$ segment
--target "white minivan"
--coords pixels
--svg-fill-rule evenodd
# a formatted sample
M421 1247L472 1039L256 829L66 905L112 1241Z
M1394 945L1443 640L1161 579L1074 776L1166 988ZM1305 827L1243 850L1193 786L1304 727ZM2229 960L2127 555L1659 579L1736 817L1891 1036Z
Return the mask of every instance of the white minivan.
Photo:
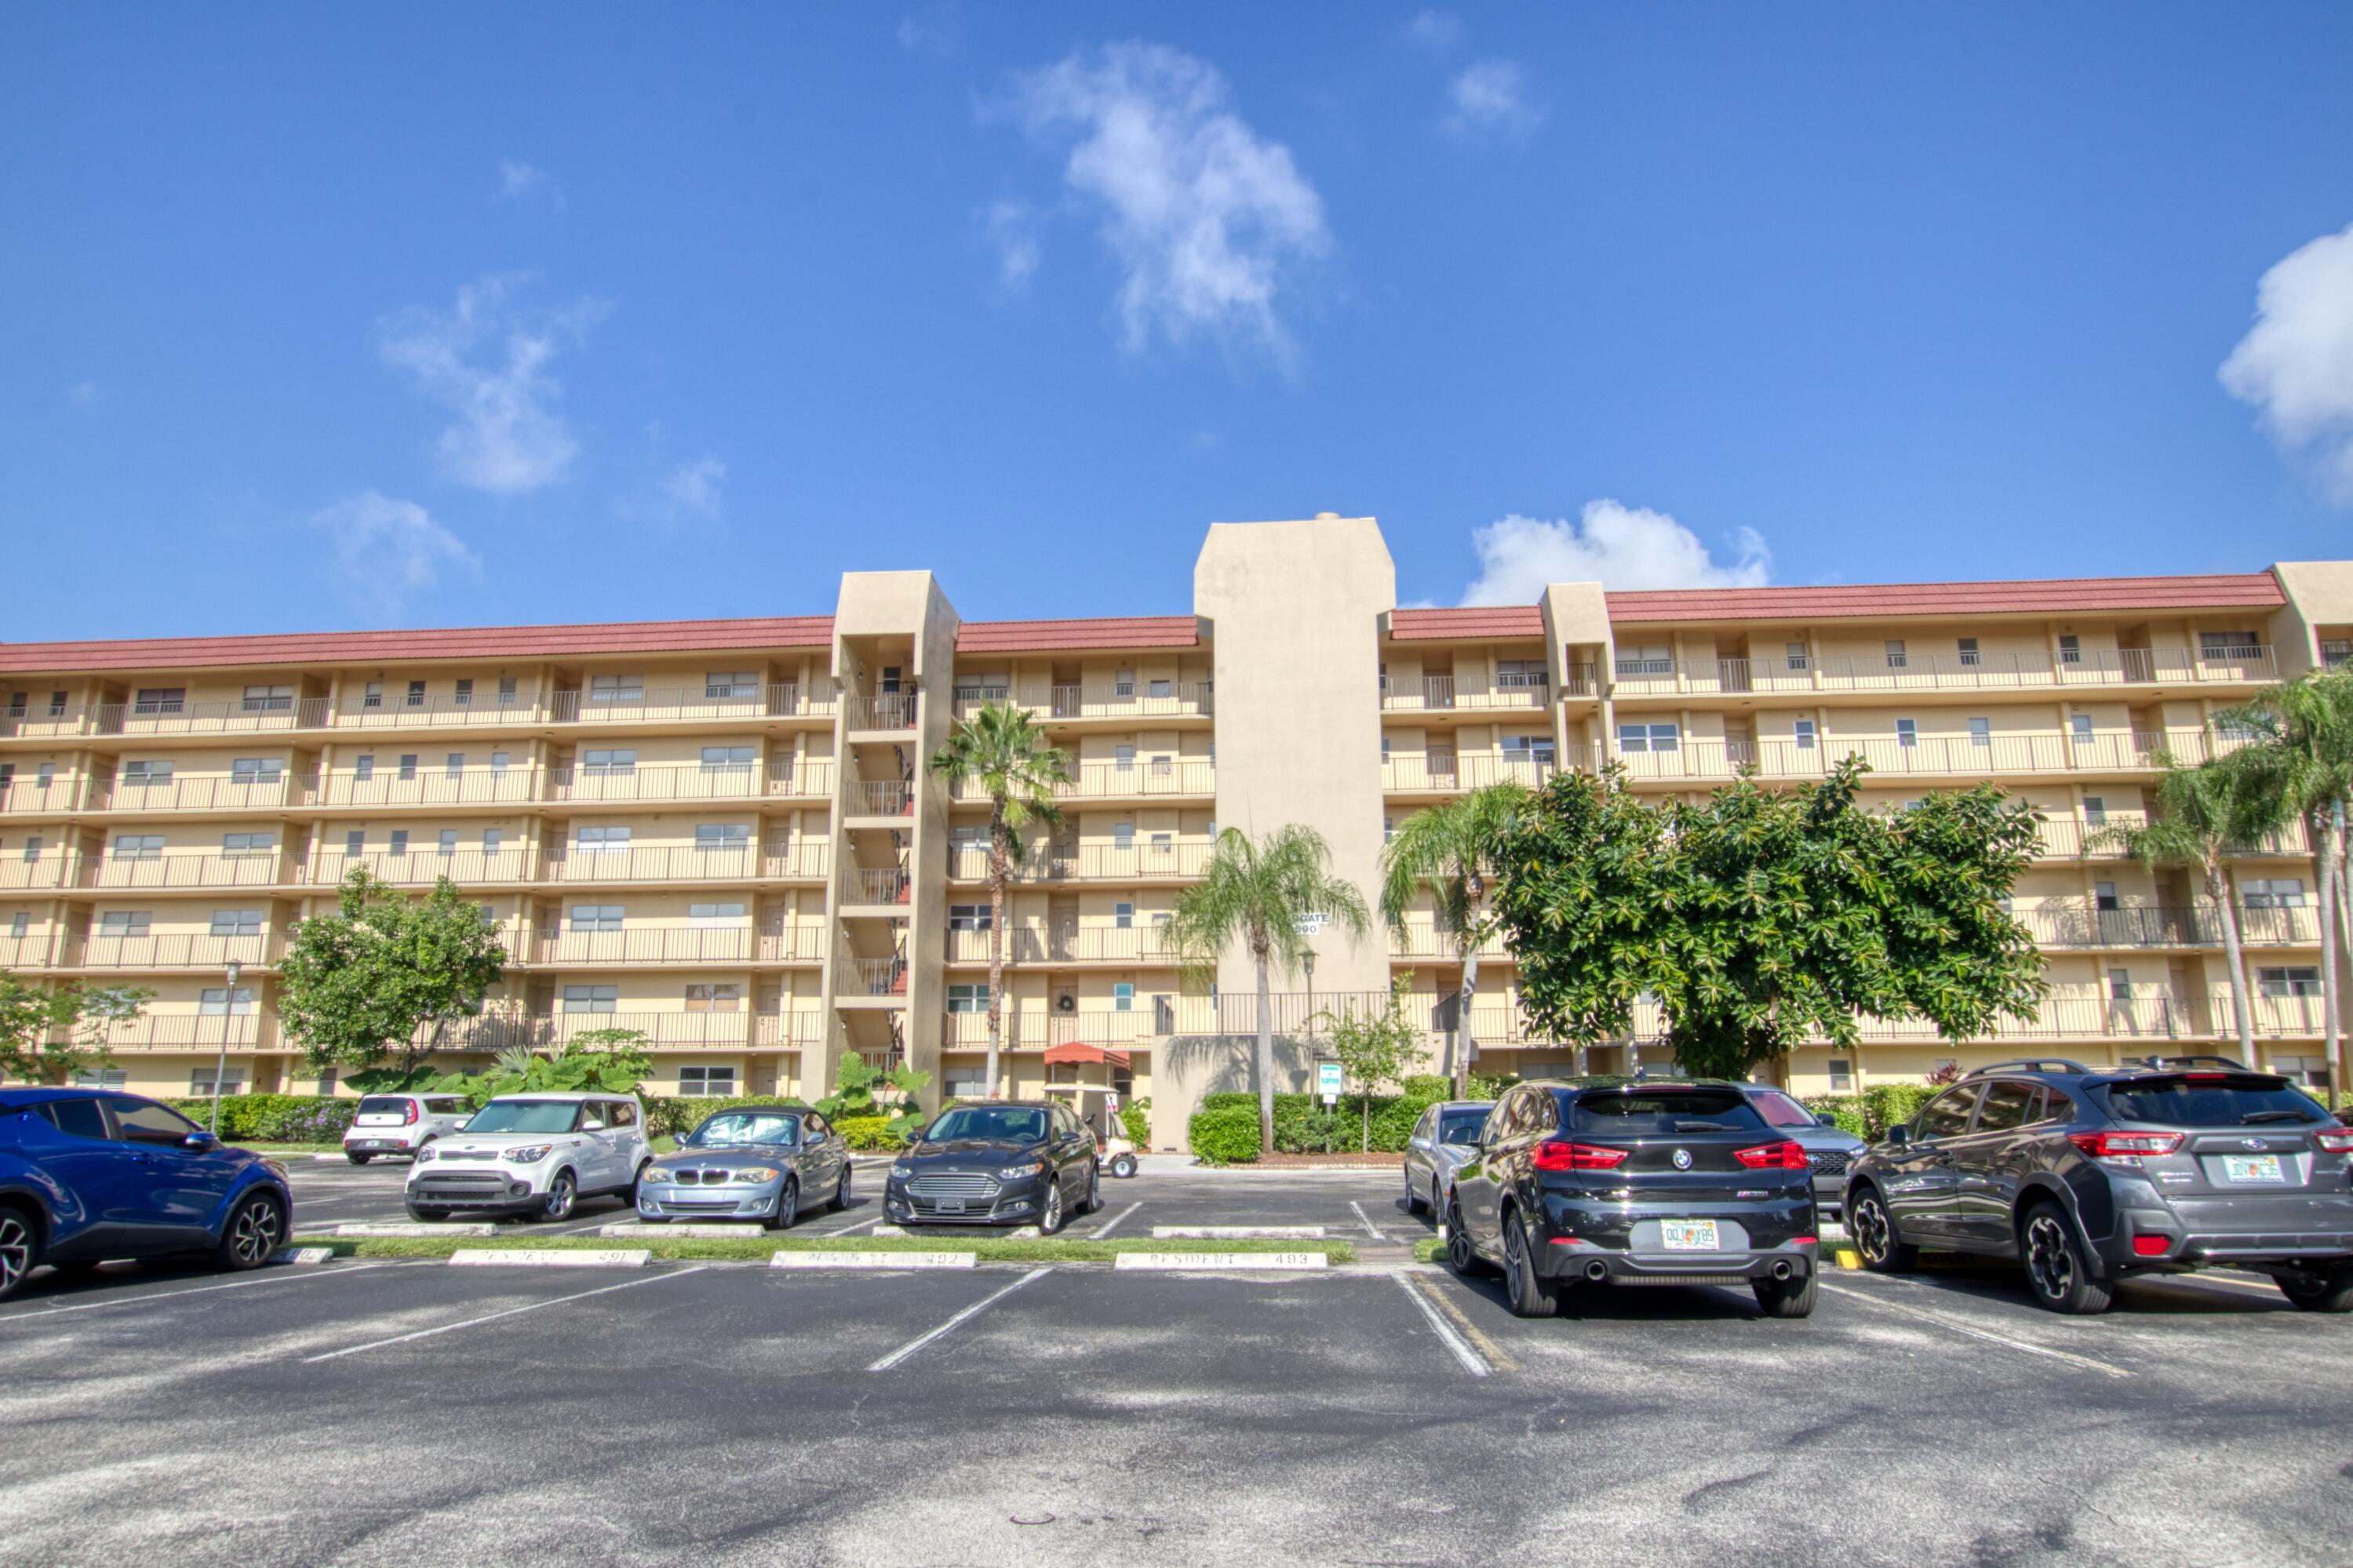
M343 1137L343 1147L350 1163L363 1165L377 1155L414 1155L420 1149L462 1126L470 1113L470 1102L464 1096L402 1093L365 1095L359 1102L353 1122Z
M651 1157L642 1107L634 1096L550 1092L509 1094L494 1099L469 1120L462 1131L443 1137L420 1153L408 1173L404 1198L410 1216L422 1222L467 1215L523 1215L554 1221L567 1218L582 1197L614 1194L633 1205L638 1181Z

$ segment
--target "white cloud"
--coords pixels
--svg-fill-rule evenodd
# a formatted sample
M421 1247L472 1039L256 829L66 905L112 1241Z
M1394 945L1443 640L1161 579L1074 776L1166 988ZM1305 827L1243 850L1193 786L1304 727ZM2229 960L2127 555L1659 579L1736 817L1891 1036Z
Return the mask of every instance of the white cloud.
M2353 226L2311 241L2269 268L2258 284L2256 321L2220 368L2220 378L2230 394L2259 408L2278 443L2291 451L2310 451L2332 498L2353 506Z
M1462 595L1463 605L1524 605L1534 603L1549 583L1598 581L1612 590L1757 586L1768 581L1770 560L1764 539L1753 530L1739 529L1733 541L1737 558L1729 565L1717 563L1697 536L1670 515L1603 499L1587 502L1577 521L1533 519L1514 513L1475 530L1473 540L1482 572Z
M1010 293L1023 289L1042 260L1042 245L1036 232L1035 216L1026 203L1007 199L993 203L983 214L989 238L998 256L1000 285Z
M1518 136L1530 132L1544 120L1545 110L1531 100L1524 71L1513 61L1488 58L1472 64L1453 78L1447 89L1449 110L1441 123L1451 133L1466 136L1482 134Z
M1331 246L1321 199L1282 144L1262 139L1233 111L1228 83L1205 61L1170 47L1129 41L1073 54L1057 64L1019 77L1004 109L1043 142L1072 142L1063 174L1070 188L1103 209L1104 239L1125 274L1117 297L1125 346L1139 352L1158 333L1178 343L1198 335L1261 346L1286 357L1292 342L1276 307L1295 271Z
M479 575L480 563L464 543L417 504L387 497L371 489L344 497L312 515L311 524L331 535L332 552L345 585L357 597L385 615L396 612L408 594L437 585L445 566Z
M721 487L727 472L726 465L714 455L708 453L672 468L659 483L659 493L673 520L716 520L723 509Z
M548 173L527 162L510 159L500 163L501 183L497 199L507 201L541 200L560 212L565 205L563 190Z
M927 16L907 16L897 24L895 35L900 45L910 51L944 57L954 54L958 47L959 27L955 6L950 5L934 7Z
M1459 16L1448 12L1433 8L1426 8L1417 13L1405 26L1404 33L1409 41L1431 49L1450 48L1460 41L1463 33L1463 26Z
M525 312L509 302L515 280L492 277L459 289L454 310L444 314L416 307L381 324L381 352L388 363L411 374L421 392L448 407L457 417L438 437L435 449L444 474L459 484L498 494L526 494L564 479L580 447L554 406L562 388L548 368L565 345L578 342L604 308L585 300L558 311Z

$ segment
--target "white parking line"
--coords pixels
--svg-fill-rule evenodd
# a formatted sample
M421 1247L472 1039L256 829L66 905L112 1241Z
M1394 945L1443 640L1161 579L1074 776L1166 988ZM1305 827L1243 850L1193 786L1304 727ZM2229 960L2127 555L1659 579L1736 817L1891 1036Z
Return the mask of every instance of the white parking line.
M1100 1239L1107 1236L1121 1224L1138 1211L1144 1205L1139 1201L1132 1204L1119 1214L1090 1234L1090 1239Z
M871 1373L887 1371L978 1314L998 1300L1052 1271L1051 1266L1035 1269L984 1299L959 1310L941 1324L871 1364L866 1370Z
M1403 1272L1393 1272L1390 1276L1419 1310L1441 1342L1473 1377L1486 1377L1493 1369L1484 1357L1450 1323L1446 1321L1409 1275Z
M2022 1352L2068 1363L2114 1377L2124 1378L2134 1375L2125 1369L2090 1358L1989 1331L1950 1315L1885 1300L1868 1291L1822 1281L1820 1289L1894 1311L1916 1317L1953 1331Z
M811 1233L822 1237L837 1237L849 1235L879 1226L883 1222L879 1218L859 1220L829 1231L819 1231Z
M1387 1238L1356 1200L1350 1200L1349 1206L1356 1214L1374 1240L1385 1242Z
M322 1279L344 1278L356 1273L397 1265L383 1262L358 1264L324 1270L307 1269L298 1274L248 1279L195 1287L114 1297L103 1300L77 1302L54 1307L28 1309L0 1318L0 1324L61 1313L131 1305L187 1295L269 1284L308 1283Z
M483 1324L516 1315L596 1296L682 1277L705 1270L704 1265L674 1271L647 1276L616 1284L524 1305L468 1320L359 1344L303 1358L306 1365Z

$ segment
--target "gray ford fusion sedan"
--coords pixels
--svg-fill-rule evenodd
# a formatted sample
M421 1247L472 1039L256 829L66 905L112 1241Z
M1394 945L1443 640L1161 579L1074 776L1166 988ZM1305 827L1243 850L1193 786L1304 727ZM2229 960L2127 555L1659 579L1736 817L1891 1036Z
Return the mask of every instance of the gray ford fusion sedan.
M850 1196L851 1169L848 1144L819 1112L803 1106L734 1106L711 1115L681 1140L676 1152L659 1157L645 1170L638 1186L637 1207L640 1220L755 1219L771 1228L787 1228L806 1208L818 1203L838 1212Z

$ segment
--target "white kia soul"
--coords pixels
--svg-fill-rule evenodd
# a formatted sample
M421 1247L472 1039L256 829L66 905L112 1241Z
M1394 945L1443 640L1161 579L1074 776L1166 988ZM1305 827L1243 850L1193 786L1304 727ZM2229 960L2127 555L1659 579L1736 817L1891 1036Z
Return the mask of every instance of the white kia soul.
M405 1094L365 1095L359 1102L353 1125L345 1133L342 1143L349 1162L363 1165L377 1155L412 1155L427 1144L460 1128L470 1114L470 1103L463 1095Z
M567 1218L581 1197L612 1194L632 1203L640 1173L650 1159L642 1108L635 1097L581 1093L526 1093L499 1096L472 1116L459 1132L447 1134L421 1152L408 1173L405 1193L407 1213L418 1221L440 1220L460 1214L478 1216L522 1214L551 1220Z

